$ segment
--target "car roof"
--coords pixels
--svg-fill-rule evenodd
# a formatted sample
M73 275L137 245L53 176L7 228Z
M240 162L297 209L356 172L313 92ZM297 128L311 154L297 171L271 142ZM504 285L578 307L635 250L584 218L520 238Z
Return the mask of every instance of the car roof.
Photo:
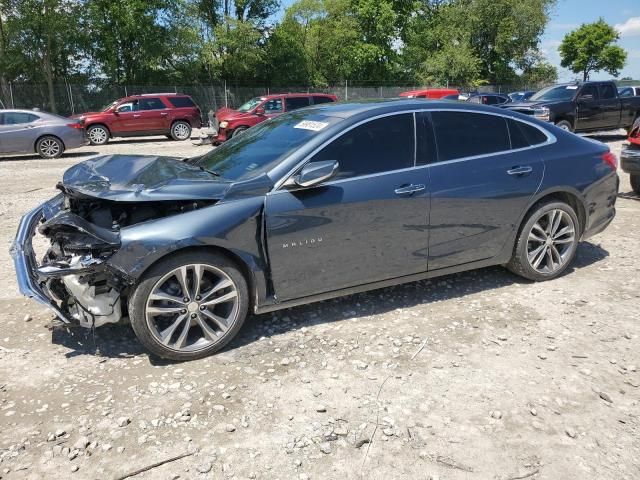
M257 98L271 99L278 97L298 97L319 96L328 97L332 98L336 98L335 94L321 93L312 93L314 92L308 93L303 93L277 93L265 95L258 95Z

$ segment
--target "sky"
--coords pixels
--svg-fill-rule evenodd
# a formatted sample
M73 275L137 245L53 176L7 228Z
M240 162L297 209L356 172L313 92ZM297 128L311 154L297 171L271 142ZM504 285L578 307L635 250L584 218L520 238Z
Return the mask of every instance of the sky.
M621 35L618 44L627 51L627 63L618 78L629 77L640 80L640 0L558 0L555 10L551 15L551 19L542 38L540 47L549 62L558 67L559 81L566 81L574 79L576 75L560 66L560 57L557 49L565 35L582 24L596 21L599 17L603 17L606 22L616 27ZM605 72L599 72L591 75L591 80L608 79L612 77Z

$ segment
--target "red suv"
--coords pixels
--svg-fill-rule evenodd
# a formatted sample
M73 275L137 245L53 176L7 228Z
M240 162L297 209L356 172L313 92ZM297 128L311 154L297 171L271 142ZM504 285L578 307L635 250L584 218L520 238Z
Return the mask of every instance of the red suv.
M336 102L338 97L330 94L311 93L307 94L278 94L256 97L250 100L235 110L227 108L222 108L210 116L210 125L214 131L213 143L221 143L255 125L282 113L317 104Z
M117 137L155 135L164 135L175 140L186 140L190 138L192 128L201 128L201 111L189 96L180 94L145 94L130 96L117 100L106 107L100 112L92 112L72 117L84 121L88 139L92 145L102 145L107 143L110 138Z

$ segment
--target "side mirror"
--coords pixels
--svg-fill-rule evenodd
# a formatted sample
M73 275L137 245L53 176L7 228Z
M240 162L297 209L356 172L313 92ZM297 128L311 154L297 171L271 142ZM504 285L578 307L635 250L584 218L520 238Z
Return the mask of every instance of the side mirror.
M287 186L312 187L320 184L335 176L339 168L339 162L335 160L326 160L328 161L310 162L304 166L298 175L289 179L285 184Z
M260 106L255 109L255 114L260 115L264 115L265 113L265 108L261 106Z
M586 95L581 95L579 98L579 100L583 102L592 101L594 98L592 94L584 94Z

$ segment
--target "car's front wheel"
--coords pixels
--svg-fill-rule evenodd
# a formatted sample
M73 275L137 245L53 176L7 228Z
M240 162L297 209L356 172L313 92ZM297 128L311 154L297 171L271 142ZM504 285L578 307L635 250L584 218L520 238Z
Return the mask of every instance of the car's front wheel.
M540 204L529 213L518 235L512 259L507 266L511 271L525 278L536 281L549 280L555 278L564 272L571 262L575 255L580 235L579 221L573 207L563 202L552 201Z
M179 141L187 140L191 137L191 133L192 129L189 123L185 121L177 121L172 125L171 130L171 136L174 140Z
M164 358L181 361L202 358L219 350L227 344L241 328L248 310L248 290L246 280L234 262L219 254L203 251L178 254L161 261L150 269L136 287L129 301L129 315L134 332L143 345L154 354Z
M249 128L245 126L242 126L238 127L233 131L232 138L236 136L238 136L245 132L245 131Z
M568 131L573 132L573 127L569 121L565 120L562 120L558 122L555 125L562 129Z
M64 151L64 146L61 140L56 137L52 136L46 136L39 139L36 144L36 150L39 155L43 158L47 159L60 157Z
M102 145L106 144L109 140L109 132L105 126L99 125L95 125L88 128L87 132L87 136L89 140L92 145Z
M631 186L634 192L638 194L640 194L640 175L636 175L632 174L631 176L630 174L630 180Z

